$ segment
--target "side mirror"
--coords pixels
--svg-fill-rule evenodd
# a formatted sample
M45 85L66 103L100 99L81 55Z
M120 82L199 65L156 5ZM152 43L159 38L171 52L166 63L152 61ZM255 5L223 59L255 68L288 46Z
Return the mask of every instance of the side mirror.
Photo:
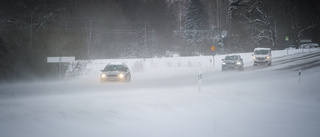
M221 60L224 61L224 59Z
M242 61L243 61L242 57L241 60Z
M104 72L104 70L99 70L102 72Z

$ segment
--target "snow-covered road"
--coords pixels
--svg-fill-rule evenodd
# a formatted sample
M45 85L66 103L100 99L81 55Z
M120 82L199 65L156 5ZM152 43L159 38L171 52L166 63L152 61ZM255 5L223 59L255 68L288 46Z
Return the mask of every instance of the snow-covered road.
M131 136L140 137L210 137L214 136L225 137L268 137L272 136L309 137L320 137L320 115L320 67L316 66L303 70L300 78L295 68L305 66L307 62L316 64L320 60L319 51L275 57L273 67L252 67L250 61L246 61L246 68L243 72L233 71L221 72L220 66L208 67L179 68L179 67L155 69L150 69L146 71L133 72L132 83L110 83L100 84L96 72L74 80L59 82L47 82L12 84L0 85L0 137L19 137L23 136L36 137L86 137L90 136L101 137L127 137ZM201 92L198 88L198 73L202 72ZM250 54L242 54L244 59L250 58Z

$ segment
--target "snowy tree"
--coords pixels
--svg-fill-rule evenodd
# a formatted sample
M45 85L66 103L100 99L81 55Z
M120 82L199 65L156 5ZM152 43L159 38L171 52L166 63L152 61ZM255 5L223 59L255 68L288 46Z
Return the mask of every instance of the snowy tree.
M209 43L210 37L210 31L208 19L208 14L207 14L203 5L200 0L190 0L189 6L186 13L186 17L184 26L185 26L183 31L182 29L182 35L186 40L189 44L188 48L190 53L191 52L204 52L209 46L208 41Z
M211 29L218 30L225 30L227 29L229 24L228 11L228 6L229 8L228 2L229 4L228 0L202 0L203 2L209 17L209 24Z
M2 0L0 4L0 78L22 79L33 75L42 77L53 72L57 66L46 64L46 56L74 56L78 59L115 58L122 57L152 57L156 55L160 56L164 55L165 51L185 52L181 55L191 55L196 52L211 52L210 46L224 46L229 53L233 52L250 51L255 47L260 46L270 47L274 49L282 49L287 43L284 38L288 35L290 42L298 47L301 39L310 39L314 42L320 43L319 37L320 27L320 18L319 1L311 0L294 0L288 1L266 0L133 0L106 0L102 1L98 0L87 1L83 0L49 1L51 0L37 1L20 0L8 1Z
M265 7L262 1L263 0L257 0L252 2L249 6L247 10L247 14L242 14L245 19L246 19L245 23L249 24L245 27L245 30L247 30L251 32L250 37L251 40L258 46L264 45L264 47L269 47L274 48L277 35L276 24L276 20L272 19L272 17L268 15L266 11L265 12Z
M257 0L245 1L235 0L230 3L229 16L232 20L231 37L235 38L234 44L236 44L231 46L239 46L246 49L251 49L255 47L267 47L274 48L277 37L276 20L270 15L269 15L265 9L265 6L262 0ZM231 47L230 48L236 49L239 47Z
M177 26L178 30L184 29L184 25L182 24L184 24L187 10L187 5L188 7L189 2L185 0L167 0L168 7L170 8L172 12L175 16L175 19L177 23Z
M37 36L41 35L41 30L45 29L48 24L48 21L57 13L64 9L60 7L54 2L51 3L46 1L38 2L20 0L18 1L1 1L1 8L0 12L1 16L1 28L0 33L1 41L1 50L4 51L0 58L3 63L0 67L0 72L1 78L14 79L21 79L32 76L40 75L44 74L44 70L45 66L41 65L45 56L42 51L44 48L43 44L39 41L45 41Z
M209 28L208 19L208 15L206 11L205 10L204 6L201 2L200 0L190 0L190 3L186 14L186 18L185 29L190 30L208 30Z
M320 11L315 9L319 9L319 5L320 3L318 1L318 8L316 2L311 0L306 0L308 1L291 1L286 3L288 6L284 9L287 13L288 19L291 22L288 22L292 25L289 25L291 31L287 33L291 34L290 35L286 34L292 39L290 39L297 49L301 43L301 39L312 39L313 37L313 33L312 35L313 30L317 28L317 26L319 31L320 19ZM319 39L317 38L316 38L312 40L315 42L317 41L314 41Z
M211 36L212 42L211 44L216 46L217 47L215 52L225 53L225 45L228 45L228 40L227 33L228 35L229 25L228 10L229 4L228 6L229 1L227 0L202 0L203 3L208 14L209 20L209 26L212 31Z
M229 33L233 44L229 47L235 49L239 46L246 50L252 50L253 47L259 46L263 46L270 47L274 49L281 49L285 48L289 44L294 44L297 48L301 39L311 39L317 43L317 30L319 30L319 18L320 12L318 8L320 4L320 2L311 0L304 1L300 0L288 1L264 0L230 0L229 15L231 22L230 29L231 33ZM285 37L289 37L289 41L285 41Z
M228 13L228 1L220 0L201 0L197 1L175 0L167 0L168 6L174 14L176 18L177 29L176 29L175 33L183 37L187 44L183 44L183 42L180 43L184 45L189 45L187 48L188 52L197 51L206 52L210 51L210 46L214 45L218 46L220 45L218 52L222 49L225 42L224 39L227 37L223 35L226 34L229 24L227 13ZM202 23L207 23L202 25L202 27L198 27Z

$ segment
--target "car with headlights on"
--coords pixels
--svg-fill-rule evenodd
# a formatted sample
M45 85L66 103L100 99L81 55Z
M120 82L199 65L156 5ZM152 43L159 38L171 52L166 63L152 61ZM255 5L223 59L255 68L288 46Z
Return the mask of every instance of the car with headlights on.
M223 59L222 60L222 71L227 71L225 70L233 69L237 70L242 71L244 66L243 60L240 55L228 55Z
M102 73L100 75L100 82L114 81L118 81L129 82L131 81L131 75L130 71L128 67L125 63L108 63L103 70L101 70Z
M271 50L270 48L255 48L253 54L252 53L253 58L254 66L268 64L266 65L271 66L272 61L272 57Z

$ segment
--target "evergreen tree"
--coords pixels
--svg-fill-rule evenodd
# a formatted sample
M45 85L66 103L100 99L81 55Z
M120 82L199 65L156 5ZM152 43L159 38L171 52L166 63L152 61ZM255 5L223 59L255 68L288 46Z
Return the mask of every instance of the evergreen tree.
M209 28L208 19L208 15L205 11L204 6L201 2L200 0L190 0L190 5L187 12L186 17L186 24L185 28L188 30L208 30Z
M190 0L189 7L186 14L185 30L184 31L183 36L189 44L187 51L190 52L205 52L208 46L208 42L210 34L209 29L208 19L208 15L205 11L204 5L202 4L200 0Z

